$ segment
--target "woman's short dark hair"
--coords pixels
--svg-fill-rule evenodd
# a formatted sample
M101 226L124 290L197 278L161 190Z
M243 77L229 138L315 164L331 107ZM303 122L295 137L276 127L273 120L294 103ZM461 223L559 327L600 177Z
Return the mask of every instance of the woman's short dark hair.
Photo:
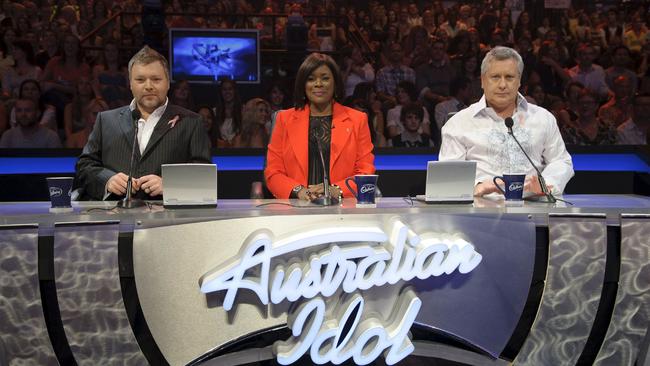
M403 80L397 84L397 88L401 88L402 89L408 94L411 101L413 102L417 101L418 97L417 90L415 84L409 81L405 80Z
M298 70L294 88L294 107L297 109L302 109L307 102L306 98L305 87L308 78L312 72L321 66L325 65L329 68L333 75L334 81L334 99L338 101L345 97L341 73L339 68L335 61L330 56L319 53L312 53L305 59Z

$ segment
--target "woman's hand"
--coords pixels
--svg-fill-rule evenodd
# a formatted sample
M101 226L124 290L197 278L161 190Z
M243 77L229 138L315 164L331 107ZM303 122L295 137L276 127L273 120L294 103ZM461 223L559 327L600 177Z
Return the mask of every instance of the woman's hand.
M324 195L323 183L309 186L305 189L302 189L308 191L307 195L309 200L312 200L320 197ZM329 188L331 197L338 199L338 197L342 196L342 190L338 186L330 185ZM298 195L300 196L300 192Z
M313 193L311 191L309 187L303 187L297 194L298 199L307 201L311 201Z

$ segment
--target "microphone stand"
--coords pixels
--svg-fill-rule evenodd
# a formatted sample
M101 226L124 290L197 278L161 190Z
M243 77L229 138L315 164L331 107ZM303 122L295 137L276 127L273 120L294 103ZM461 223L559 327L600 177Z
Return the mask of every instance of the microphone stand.
M526 152L521 145L515 136L512 129L513 122L511 118L506 118L506 125L508 129L508 133L513 139L519 147L524 154L527 159L533 167L537 173L538 181L542 190L543 195L545 196L549 203L554 203L558 200L550 193L543 177L540 171Z
M136 198L132 198L132 175L133 167L135 159L135 151L137 142L138 126L138 121L140 118L140 112L136 109L132 112L132 116L134 124L134 136L132 144L132 152L130 161L129 172L127 182L127 190L125 198L118 202L117 207L129 209L134 208L141 207L145 205L144 201Z
M326 166L322 147L320 138L316 138L317 145L320 159L323 169L323 179L324 195L312 200L312 203L323 206L329 206L338 203L338 200L332 199L330 190L329 189L329 177L328 170Z

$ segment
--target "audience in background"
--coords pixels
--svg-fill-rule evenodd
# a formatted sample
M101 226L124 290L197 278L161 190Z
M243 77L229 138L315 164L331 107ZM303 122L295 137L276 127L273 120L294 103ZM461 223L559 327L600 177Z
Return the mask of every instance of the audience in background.
M331 53L344 73L345 104L368 113L372 139L375 146L384 146L404 131L399 117L405 93L399 96L397 85L405 80L415 84L415 96L408 99L407 103L419 102L424 108L421 128L436 144L443 115L478 100L481 96L480 61L489 49L498 45L513 45L524 58L525 67L520 92L553 112L566 136L581 144L608 143L612 133L604 127L619 128L617 143L629 143L629 139L619 137L634 125L632 95L650 93L650 44L647 40L647 5L631 2L596 9L590 2L575 3L568 9L548 9L542 13L530 2L521 12L507 7L504 1L479 2L466 0L442 2L390 1L354 2L347 0L293 2L240 0L185 4L180 1L169 2L167 8L175 14L164 19L168 24L205 28L260 28L264 48L280 48L289 44L294 51L305 51L306 46ZM13 103L22 96L21 85L27 80L25 98L36 101L40 124L57 131L65 146L76 146L83 138L82 115L90 116L92 109L112 108L130 102L125 59L151 37L140 15L142 4L133 0L62 2L55 5L44 0L25 3L14 0L5 0L2 7L8 10L0 15L0 134L17 125ZM203 113L214 147L236 147L244 136L243 103L254 98L265 98L271 112L292 107L292 95L283 85L293 82L295 65L277 59L278 53L263 54L263 90L256 86L239 86L230 80L222 81L216 93L196 93L200 87L184 81L175 83L169 97L172 102ZM80 96L74 92L83 76L84 85L89 79L95 94ZM451 83L458 75L469 83L460 99ZM580 104L578 98L585 99L584 86L597 98L593 109ZM288 28L304 30L304 39L286 39ZM595 108L595 117L602 125L595 135L591 112ZM131 12L106 23L111 15L122 9ZM431 129L429 115L436 115L436 124ZM270 131L273 117L265 121L265 129ZM69 119L73 108L76 117Z
M42 34L40 40L40 50L37 52L35 57L36 63L41 69L45 69L48 62L53 58L60 55L60 46L56 37L54 30L50 29L45 29Z
M13 45L13 53L14 65L6 69L2 75L2 98L8 98L17 97L19 93L19 87L24 80L31 79L39 79L42 70L34 64L34 52L30 43L23 41L16 41Z
M62 146L58 135L53 131L39 124L39 115L38 104L31 99L22 99L18 98L15 103L14 108L17 125L4 133L0 139L0 148L59 148Z
M174 84L174 85L171 89L170 102L174 104L184 108L192 111L196 110L196 108L193 97L189 82L186 80L180 80Z
M397 86L401 81L407 81L415 84L416 76L414 70L404 64L403 60L404 56L402 46L398 43L394 43L389 45L387 53L388 64L378 71L376 81L376 87L378 98L383 101L396 102Z
M576 52L576 60L577 64L575 67L568 69L569 76L571 77L572 81L577 81L581 83L595 95L597 96L599 102L604 100L607 98L610 91L605 80L605 73L602 67L593 63L597 56L595 48L591 45L583 42L578 48Z
M444 124L452 115L468 106L473 102L472 97L472 90L468 79L462 76L459 76L451 81L450 86L450 98L437 104L435 108L435 112L434 116L438 132Z
M374 84L369 82L364 82L357 84L352 95L348 99L345 104L348 106L364 111L368 116L369 129L371 134L371 140L375 147L382 147L386 146L385 127L385 120L381 102L377 98L377 94L374 87Z
M201 116L204 128L210 138L211 142L216 140L216 133L214 129L215 124L214 123L215 118L214 113L212 108L206 105L202 105L197 109L197 113Z
M130 93L128 87L128 78L127 69L120 59L120 51L116 41L108 41L104 43L102 55L99 62L93 68L93 80L95 87L97 96L101 96L109 106L111 108L116 108L130 102Z
M561 133L566 144L587 145L607 145L614 144L616 140L616 128L600 119L597 114L598 106L598 97L595 93L588 89L583 89L578 96L578 117L576 121L569 125L561 126Z
M268 129L271 116L270 104L265 100L261 98L253 98L244 104L242 114L242 124L241 133L235 137L233 145L236 147L249 148L265 148L269 141L270 133Z
M84 76L79 79L75 88L75 93L71 102L65 106L64 115L65 146L69 148L82 148L86 143L95 121L91 117L94 111L95 118L98 112L110 109L106 102L97 98L89 78Z
M56 132L57 131L56 110L53 106L44 102L41 93L40 85L37 80L30 79L23 81L19 89L19 99L31 99L36 103L40 118L39 119L39 124ZM12 108L10 114L10 126L13 127L17 126L16 116L14 107Z
M237 85L232 79L222 79L217 94L217 100L215 110L215 116L216 142L212 140L213 146L222 147L234 147L234 138L241 132L242 122L242 103L237 89Z
M403 106L417 101L417 92L414 84L408 81L401 81L397 87L397 105L389 110L387 113L386 125L387 133L389 139L399 135L404 131L404 126L400 117ZM428 111L424 107L420 106L423 110L423 116L422 121L419 127L419 131L430 135L430 119Z
M650 144L650 94L641 94L635 96L633 100L633 109L631 118L626 121L617 128L617 142L620 144L630 144L637 145Z
M612 90L614 95L608 102L601 106L598 112L598 117L608 124L617 127L629 118L631 113L631 100L634 94L633 85L634 85L627 75L620 75L613 81Z
M627 47L620 45L611 50L612 56L612 66L606 69L606 82L609 88L613 90L614 88L614 81L620 76L625 76L628 80L632 89L632 94L635 94L638 84L638 79L636 74L630 67L631 58L629 49Z
M4 132L9 128L9 123L7 117L8 113L7 115L6 107L4 103L0 102L0 138Z
M287 91L284 87L280 81L274 81L268 89L266 96L266 100L270 103L270 107L272 112L288 108L290 105L290 98Z
M400 121L404 127L402 132L389 140L389 146L398 147L433 147L433 143L429 135L421 132L421 128L424 114L422 106L418 103L409 103L402 106L400 113Z
M371 64L365 60L359 48L354 46L348 48L349 55L344 56L344 65L341 69L345 90L346 97L352 95L357 84L364 82L374 82L375 76L375 71Z

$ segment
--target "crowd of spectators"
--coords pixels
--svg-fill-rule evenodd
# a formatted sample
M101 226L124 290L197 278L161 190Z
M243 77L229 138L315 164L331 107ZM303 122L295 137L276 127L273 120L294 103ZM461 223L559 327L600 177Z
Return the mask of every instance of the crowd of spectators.
M512 0L464 1L367 1L305 0L298 2L263 0L199 0L188 2L174 0L163 3L167 28L258 28L263 48L287 48L287 25L291 22L304 22L306 51L332 52L344 77L345 98L339 102L366 112L373 142L378 147L440 146L440 129L451 115L482 97L480 70L482 57L491 48L501 44L517 49L525 63L520 92L529 101L554 113L566 144L584 145L623 144L647 144L650 134L650 34L647 28L648 8L645 3L607 8L591 2L574 1L574 9L539 9L536 1L527 8ZM126 62L147 38L141 20L142 2L133 0L2 0L0 11L0 147L84 147L98 112L130 103ZM171 87L170 102L201 113L214 147L265 147L271 133L273 112L293 105L291 72L273 76L263 75L262 84L253 95L242 96L241 87L231 80L221 80L209 102L196 103L191 84L182 80ZM106 20L121 9L127 12L111 22Z

